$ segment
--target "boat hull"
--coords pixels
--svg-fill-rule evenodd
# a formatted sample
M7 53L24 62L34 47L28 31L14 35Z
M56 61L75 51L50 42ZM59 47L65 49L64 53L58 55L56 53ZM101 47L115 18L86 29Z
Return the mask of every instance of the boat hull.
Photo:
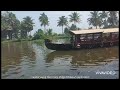
M51 43L49 39L45 40L45 45L48 49L55 50L63 51L64 50L74 50L87 49L100 48L108 47L117 46L119 45L119 41L115 41L111 43L111 42L97 43L95 43L91 44L93 43L89 44L82 44L79 46L74 46L73 48L72 44L57 44Z

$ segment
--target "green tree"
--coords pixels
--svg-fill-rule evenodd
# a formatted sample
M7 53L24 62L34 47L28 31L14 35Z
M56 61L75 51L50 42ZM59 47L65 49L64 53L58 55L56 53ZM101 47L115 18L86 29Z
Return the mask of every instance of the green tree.
M77 26L73 24L72 24L70 28L70 30L77 30Z
M69 33L69 28L66 27L64 30L64 32L67 36Z
M58 25L56 26L62 26L62 35L63 33L63 26L67 26L68 22L66 17L65 16L61 16L60 18L59 16Z
M103 28L107 28L108 26L108 21L107 23L108 16L108 12L107 11L103 11L100 13L100 17L102 21L101 21Z
M1 15L1 33L2 39L6 39L7 37L7 33L8 25L9 25L7 21L6 20L5 14L3 12Z
M32 17L26 16L27 17L23 18L23 21L21 23L21 37L23 38L25 38L29 35L27 34L33 30L34 22L33 24L33 19L30 18Z
M13 33L16 33L15 36L16 37L18 36L16 35L17 33L17 29L16 31L17 25L18 23L15 22L19 22L16 18L15 14L14 14L11 12L6 12L8 13L8 17L7 17L9 25L11 26L11 30L9 29L8 35L11 40L12 38Z
M70 18L70 22L74 22L74 24L75 26L77 22L78 24L81 20L80 21L80 16L77 12L73 12L70 16L69 14Z
M15 24L13 33L13 37L17 39L19 38L19 35L18 35L20 31L20 21L17 19L15 22Z
M20 21L16 18L15 14L14 14L11 12L5 11L7 12L2 13L2 18L1 16L2 22L1 20L2 25L1 23L1 28L3 32L2 33L3 37L5 35L5 39L8 34L9 39L12 39L12 37L17 38L18 37L18 33L20 25ZM6 33L7 34L5 34L5 33Z
M48 29L48 33L47 31L48 35L52 36L52 29Z
M90 18L87 19L89 23L89 25L92 25L96 27L97 30L97 26L101 27L102 23L101 17L100 16L99 11L93 11L89 13L91 14Z
M119 12L115 11L108 11L109 15L108 20L109 26L113 28L116 27L118 27L118 23L119 19L118 20L117 13Z
M44 30L46 33L46 26L50 25L49 24L48 18L46 14L45 16L45 13L41 13L43 14L40 14L39 21L41 22L41 26L44 26Z
M40 39L44 39L45 37L45 35L42 29L38 29L33 36L33 40Z

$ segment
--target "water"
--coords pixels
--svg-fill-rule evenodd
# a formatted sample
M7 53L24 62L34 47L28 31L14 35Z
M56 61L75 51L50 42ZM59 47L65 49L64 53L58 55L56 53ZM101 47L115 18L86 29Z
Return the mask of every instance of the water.
M55 51L47 49L43 43L36 43L32 41L28 41L30 42L16 42L6 43L2 44L1 51L2 49L2 55L1 59L2 59L1 63L2 79L20 79L47 78L60 78L62 79L66 77L67 78L72 78L70 77L77 79L77 78L84 79L82 78L91 79L118 79L119 73L119 68L118 70L119 64L119 51L118 47L104 48L100 48L94 49L88 50L90 49L75 51ZM100 74L97 72L103 72L106 74ZM108 72L107 74L104 72Z

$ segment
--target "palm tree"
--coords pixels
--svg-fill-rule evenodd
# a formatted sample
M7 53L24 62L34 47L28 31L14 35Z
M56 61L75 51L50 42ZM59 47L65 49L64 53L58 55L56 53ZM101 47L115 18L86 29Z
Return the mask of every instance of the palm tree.
M1 14L1 33L2 39L6 39L7 37L7 30L8 22L7 24L5 16L2 12Z
M19 35L18 36L20 29L20 22L17 18L15 21L14 31L13 29L14 34L13 32L14 38L18 39Z
M77 26L73 24L72 24L70 28L70 30L77 30Z
M6 38L6 35L8 35L10 40L11 38L12 40L13 35L16 35L13 37L17 38L18 31L19 29L20 21L16 18L15 14L14 14L11 12L7 12L9 11L5 12L2 14L2 22L1 20L2 24L1 27L2 25L2 30L5 30L2 32L7 33L7 34L5 34L5 36Z
M119 11L117 11L117 25L119 28Z
M107 28L108 26L107 20L108 16L108 13L106 11L102 11L100 14L100 19L101 17L102 22L101 22L103 26L103 28Z
M26 24L27 24L27 29L28 27L27 31L29 34L29 31L31 36L31 31L33 30L33 26L36 26L34 24L36 23L33 23L33 20L35 20L30 18L32 17L26 16L27 17L23 18Z
M89 23L89 25L92 25L96 27L96 30L98 25L100 27L102 25L102 21L99 15L99 11L92 11L94 12L90 12L91 16L91 17L87 19Z
M50 35L51 37L52 33L52 29L48 29L48 35Z
M80 22L80 15L76 12L72 13L70 16L69 14L70 18L70 22L74 22L74 25L77 25L75 24Z
M45 37L44 33L42 29L38 29L34 34L33 36L33 40L40 39L44 39Z
M56 26L62 26L62 35L63 33L63 26L67 26L68 22L66 17L65 16L61 16L60 18L59 16L58 25Z
M40 14L41 16L39 18L40 23L41 21L41 26L44 26L44 30L46 33L46 26L50 25L49 24L48 18L46 14L45 16L45 13Z
M24 21L21 21L21 30L20 35L21 33L21 38L25 38L24 39L27 37L27 33L26 26Z
M24 34L22 36L26 38L26 37L28 34L27 33L31 32L33 30L34 22L33 24L33 19L30 18L32 17L26 16L26 17L22 19L24 19L21 23L21 34Z
M108 14L109 12L108 22L111 28L112 27L116 27L118 23L117 11L109 11Z
M64 32L67 36L69 33L69 28L66 27L64 30Z
M12 12L8 12L7 11L8 15L7 19L10 26L8 27L11 27L7 30L9 30L8 34L10 39L12 39L12 34L14 33L16 24L15 21L16 23L16 18L15 14L12 13Z

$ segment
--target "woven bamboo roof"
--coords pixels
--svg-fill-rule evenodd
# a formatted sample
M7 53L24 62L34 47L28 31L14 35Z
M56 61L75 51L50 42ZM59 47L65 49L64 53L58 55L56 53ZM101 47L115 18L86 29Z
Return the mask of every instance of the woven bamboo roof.
M72 32L74 34L87 34L100 33L108 33L115 32L119 32L119 28L112 28L108 29L95 29L83 30L69 31Z

